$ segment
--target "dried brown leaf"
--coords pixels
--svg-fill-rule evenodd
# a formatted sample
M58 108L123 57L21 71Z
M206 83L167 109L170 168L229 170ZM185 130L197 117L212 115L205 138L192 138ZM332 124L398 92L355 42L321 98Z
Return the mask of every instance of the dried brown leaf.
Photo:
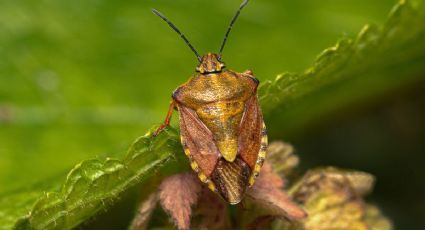
M273 172L270 164L265 163L259 176L256 182L252 188L247 192L248 196L252 198L253 201L264 208L271 215L287 218L293 220L303 219L307 216L306 212L295 203L291 199L287 193L283 189L284 185L284 181L280 176Z
M161 204L163 208L172 218L174 222L180 230L184 230L189 229L190 224L191 208L197 201L202 188L201 185L196 177L193 173L184 173L171 176L167 178L162 182L160 186L159 197Z
M271 215L265 215L263 216L259 216L246 227L246 230L257 230L270 229L270 226L272 222L276 219L276 217Z
M371 230L390 230L392 229L392 225L391 221L387 218L385 218L377 207L373 205L367 205L366 210L366 215L365 220Z
M302 229L312 229L316 230L325 229L350 229L354 230L371 229L391 229L389 222L381 215L377 209L373 210L364 202L361 196L371 189L373 182L373 178L370 174L337 169L333 168L326 168L324 169L313 170L309 172L295 185L291 191L295 200L303 204L305 208L308 212L309 216L303 223Z
M294 154L294 149L291 144L280 141L275 141L270 143L267 150L267 161L272 165L273 171L281 176L288 176L299 163L299 159L297 155Z

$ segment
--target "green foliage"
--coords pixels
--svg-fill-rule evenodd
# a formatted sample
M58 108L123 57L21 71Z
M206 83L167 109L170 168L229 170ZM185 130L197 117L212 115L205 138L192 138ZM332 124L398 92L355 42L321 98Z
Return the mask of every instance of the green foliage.
M299 133L308 125L317 120L317 117L325 117L331 115L335 111L361 104L366 105L378 99L384 95L424 80L425 66L425 23L425 11L423 1L401 1L392 11L386 24L381 28L371 25L365 25L356 38L343 38L333 47L327 49L321 53L313 66L301 74L285 73L280 75L273 81L268 81L262 85L260 92L263 109L268 119L273 123L278 123L280 127L285 127L285 134ZM274 130L276 134L280 130Z
M365 26L356 39L345 38L340 40L337 45L324 51L312 67L302 74L281 74L274 81L265 83L260 90L261 101L269 126L273 127L272 132L279 134L279 127L285 127L285 132L296 133L309 124L321 117L348 106L358 105L403 88L424 79L425 73L425 14L425 4L421 1L401 1L393 10L386 24L381 28L373 26ZM113 159L84 161L73 168L65 180L64 184L60 187L63 177L49 179L47 183L30 185L26 188L15 190L0 194L0 228L9 230L13 225L15 229L69 229L96 215L119 197L121 193L136 183L141 183L156 170L166 171L177 156L183 156L179 143L178 133L172 127L155 139L151 138L149 133L135 142L130 149L127 157L122 160ZM182 166L175 169L181 170Z
M123 1L45 0L36 3L32 0L17 1L0 1L0 193L57 174L63 174L82 160L97 157L112 157L126 150L134 138L141 135L154 123L161 122L166 112L169 98L172 91L194 74L196 61L193 55L176 34L151 12L149 8L157 8L172 20L187 36L200 53L217 50L229 21L240 2L227 0L207 1L187 0L176 3L166 0ZM354 34L367 22L383 22L394 0L361 0L289 1L273 0L269 1L252 1L240 16L229 38L223 58L229 69L241 72L250 67L261 81L274 78L280 70L299 71L310 65L317 53L332 44L341 33Z
M12 196L14 202L18 201L25 202L21 207L17 207L9 202L3 205L15 212L12 216L20 218L14 226L14 229L71 229L100 211L106 208L106 205L113 202L121 193L136 183L141 181L146 177L152 175L155 169L159 167L163 167L174 158L173 155L183 154L179 145L178 133L173 128L168 128L154 139L150 133L140 138L133 144L124 160L108 159L101 161L97 159L87 160L75 166L69 173L64 184L59 192L49 192L42 195L33 207L31 213L22 217L22 212L34 203L34 197L40 197L39 192L29 191ZM1 228L8 229L13 220L7 219L0 221Z

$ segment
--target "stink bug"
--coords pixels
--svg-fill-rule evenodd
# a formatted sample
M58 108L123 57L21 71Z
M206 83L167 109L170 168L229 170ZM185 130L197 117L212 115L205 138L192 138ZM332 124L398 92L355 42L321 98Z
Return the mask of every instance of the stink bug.
M253 185L259 173L265 158L267 146L267 134L257 96L257 89L259 82L250 70L240 73L224 70L225 65L221 60L221 55L228 36L234 23L242 10L249 1L245 0L239 7L228 28L218 54L209 53L201 57L187 39L165 16L153 9L154 13L166 22L174 30L178 33L195 54L199 62L196 68L197 75L193 77L174 91L167 116L164 122L155 132L154 137L169 124L174 109L178 110L179 114L181 142L185 153L189 159L192 169L197 173L200 180L208 185L211 190L217 192L227 201L231 204L238 204L243 197L247 188Z

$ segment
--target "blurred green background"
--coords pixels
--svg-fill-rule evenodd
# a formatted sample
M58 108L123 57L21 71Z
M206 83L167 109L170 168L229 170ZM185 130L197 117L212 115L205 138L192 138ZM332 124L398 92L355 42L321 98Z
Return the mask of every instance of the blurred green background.
M53 176L65 174L72 166L84 159L116 155L124 152L136 137L142 135L151 125L162 121L166 113L171 92L193 74L197 60L177 35L162 21L150 12L150 8L157 8L178 26L200 52L217 51L230 20L240 2L235 0L199 1L192 0L168 1L163 0L133 1L80 0L72 1L42 0L38 1L0 1L0 193L18 188ZM376 175L378 179L376 190L371 198L372 202L377 202L400 229L410 229L425 225L425 185L424 181L425 127L425 88L423 83L357 108L340 111L331 118L317 118L316 123L308 129L271 138L285 140L294 144L306 168L319 165L331 165L368 171ZM310 66L321 51L334 44L338 38L346 36L355 37L365 23L383 24L396 1L392 0L313 0L291 1L271 0L265 1L253 0L241 15L230 36L223 57L229 68L240 72L250 68L261 81L275 78L277 74L288 71L301 72Z

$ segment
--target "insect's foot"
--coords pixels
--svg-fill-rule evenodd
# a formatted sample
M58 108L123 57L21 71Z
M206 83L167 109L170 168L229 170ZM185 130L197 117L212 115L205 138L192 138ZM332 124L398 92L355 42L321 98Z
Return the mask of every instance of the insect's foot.
M157 129L156 129L152 136L155 137L161 133L166 127L167 126L161 126Z

